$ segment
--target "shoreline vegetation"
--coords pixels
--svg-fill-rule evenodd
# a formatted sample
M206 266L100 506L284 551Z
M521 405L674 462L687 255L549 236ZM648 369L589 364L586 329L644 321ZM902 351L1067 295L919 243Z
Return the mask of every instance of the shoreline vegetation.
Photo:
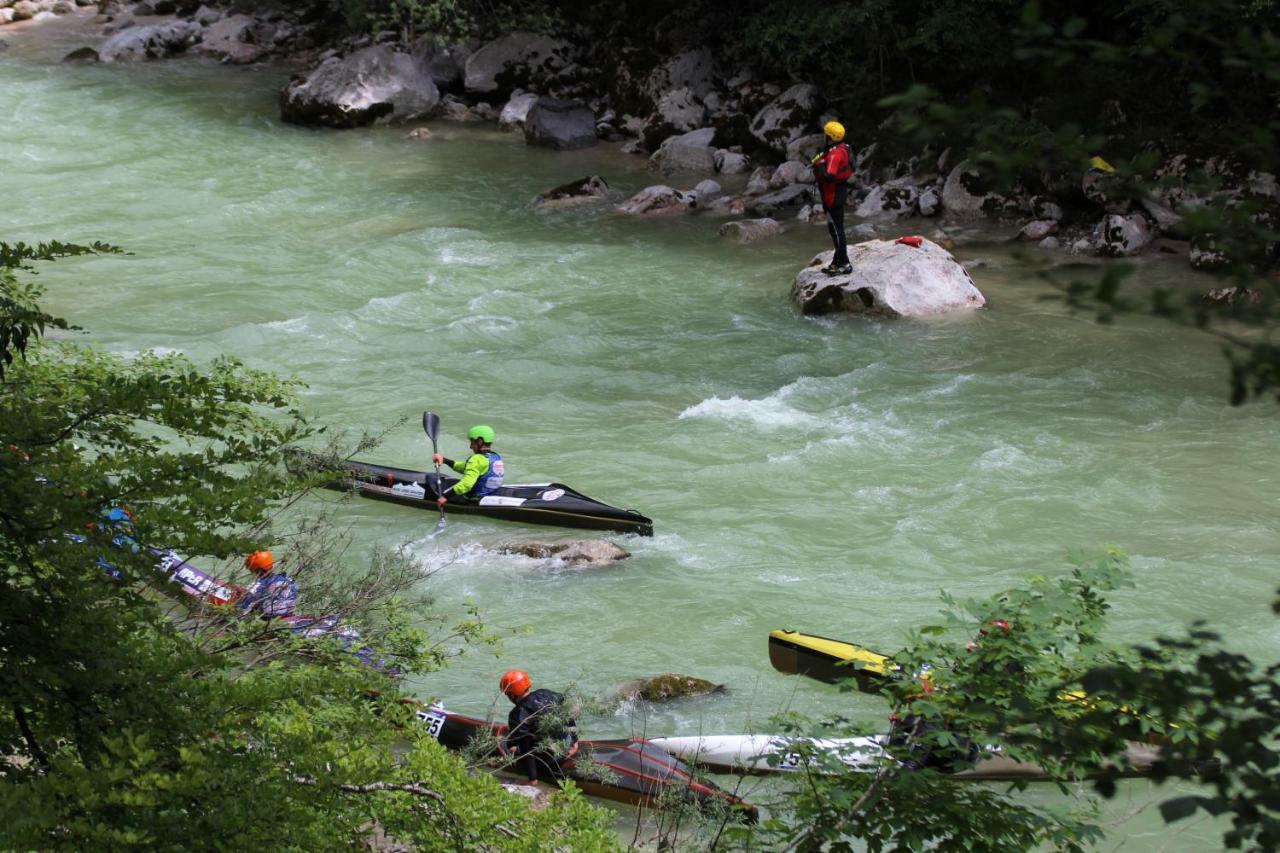
M1150 251L1183 251L1192 266L1223 276L1214 296L1179 306L1157 293L1141 306L1122 296L1123 265L1064 296L1107 317L1136 309L1203 325L1223 317L1261 329L1262 337L1231 339L1233 404L1280 388L1280 353L1270 342L1276 290L1280 45L1271 33L1277 2L1228 3L1209 9L1176 0L1076 7L1068 18L1045 16L1037 3L840 3L819 9L776 0L726 7L704 2L511 4L497 0L350 0L226 8L157 0L80 10L66 0L0 0L0 43L35 31L49 16L80 15L95 42L66 56L72 62L152 61L194 52L230 64L285 60L303 69L280 95L285 120L337 128L402 122L429 145L428 121L499 122L534 144L566 150L608 143L648 159L657 174L700 179L690 192L656 184L623 203L637 215L702 213L810 222L815 208L806 166L827 116L845 120L858 153L857 204L860 219L1014 221L1038 248L1116 259ZM289 843L310 849L620 849L609 814L587 805L573 786L532 810L469 762L446 755L414 717L395 678L356 664L334 644L288 635L271 622L200 609L179 631L153 594L169 582L132 538L229 560L267 541L285 542L306 569L306 594L348 617L408 674L429 675L465 646L498 643L473 609L457 620L431 613L418 565L401 553L373 553L353 584L342 527L327 517L287 524L280 515L327 475L280 477L289 445L323 431L301 415L298 385L223 358L206 367L154 352L130 361L43 332L69 326L40 309L32 264L114 249L108 245L0 245L0 398L6 417L0 521L5 526L0 605L0 727L3 836L21 848L187 847L197 838L248 849ZM1158 719L1167 755L1155 778L1191 778L1177 768L1212 751L1221 761L1202 789L1159 804L1167 823L1201 812L1231 816L1224 844L1269 849L1280 843L1276 794L1279 668L1234 654L1202 627L1132 648L1101 643L1106 593L1131 584L1123 554L1111 551L1075 562L1069 578L1037 578L985 600L946 602L947 625L925 626L893 661L908 674L886 688L906 739L875 773L843 773L832 756L801 755L834 771L789 793L760 828L689 815L678 802L660 813L652 845L693 848L883 847L1082 850L1104 839L1084 796L1070 815L985 786L958 787L909 761L965 763L975 742L1042 759L1061 788L1102 766L1096 792L1110 797L1124 768L1116 714L1144 731ZM549 203L609 198L604 180L588 178L547 193ZM125 537L102 519L125 499L137 514ZM820 723L789 713L770 722L800 736ZM745 192L725 195L713 175L747 175ZM1113 700L1064 703L1065 689Z

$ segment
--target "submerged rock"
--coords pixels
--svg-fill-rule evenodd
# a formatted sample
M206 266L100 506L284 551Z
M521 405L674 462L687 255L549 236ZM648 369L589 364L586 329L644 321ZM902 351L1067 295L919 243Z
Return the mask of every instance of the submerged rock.
M849 247L852 272L844 275L827 275L820 270L832 261L832 250L819 254L795 278L791 292L792 300L806 316L844 311L890 317L921 316L983 307L985 299L966 271L948 251L924 238L912 238L921 241L918 247L895 241L870 240Z
M566 543L506 543L496 547L497 553L522 555L536 559L546 559L553 558L569 564L602 566L609 565L630 557L630 552L606 540L580 540Z
M537 196L533 202L533 207L565 206L590 201L598 201L607 198L609 189L607 182L599 175L592 175L562 185Z
M655 185L641 191L617 207L618 211L626 214L651 216L658 215L669 215L688 211L696 202L696 196L690 193L685 193L665 185Z
M281 94L281 116L284 121L297 124L350 128L368 125L380 120L400 122L417 120L433 116L440 102L439 92L425 65L411 55L396 51L384 44L361 49L346 57L331 57L323 62L307 76L292 80Z
M619 687L615 694L621 701L636 700L659 702L675 698L704 695L726 691L725 685L711 682L704 679L677 674L665 674L656 676L636 679L628 682Z
M777 221L771 218L762 218L749 220L741 220L724 223L718 230L719 236L724 237L736 238L739 243L745 244L781 234L783 230L782 225Z

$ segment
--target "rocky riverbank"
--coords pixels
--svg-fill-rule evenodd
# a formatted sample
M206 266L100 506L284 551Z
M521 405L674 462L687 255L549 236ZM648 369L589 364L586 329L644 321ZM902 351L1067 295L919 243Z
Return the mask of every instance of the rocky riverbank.
M149 0L129 5L107 0L85 34L93 43L68 55L67 60L110 62L150 61L190 53L233 65L284 59L305 68L281 92L280 115L287 122L337 128L426 121L493 122L523 136L527 143L566 151L607 143L649 160L656 184L615 205L622 214L649 217L704 211L734 219L721 232L745 242L768 238L788 225L823 222L808 163L823 141L816 129L829 118L855 121L828 108L842 93L823 91L811 82L763 80L751 67L726 67L705 47L657 57L652 51L607 51L600 46L525 32L510 33L488 42L448 42L429 35L405 44L395 32L335 40L325 26L296 12L215 8L188 0ZM1195 212L1211 204L1255 203L1266 221L1280 222L1280 185L1274 175L1247 170L1225 159L1169 155L1148 177L1140 193L1100 157L1076 174L1031 175L1011 190L997 191L965 152L927 149L906 157L889 157L876 142L859 149L850 200L854 240L860 225L916 218L991 222L1018 232L1018 238L1050 251L1115 258L1157 251L1183 254L1194 268L1211 269L1228 260L1213 235L1190 224ZM71 0L0 0L0 21L39 21L77 10ZM742 191L726 193L718 179L725 175L746 175ZM1211 193L1195 188L1206 175L1216 183ZM596 184L593 198L607 197Z

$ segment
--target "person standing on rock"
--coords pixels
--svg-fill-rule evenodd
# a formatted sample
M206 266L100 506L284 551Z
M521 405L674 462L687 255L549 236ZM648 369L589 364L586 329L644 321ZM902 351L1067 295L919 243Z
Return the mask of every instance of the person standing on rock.
M838 121L830 121L823 128L826 140L823 150L812 160L813 172L819 188L827 225L834 244L834 253L831 263L823 268L823 272L832 275L846 274L852 271L848 256L844 222L845 207L848 190L848 181L854 174L852 152L844 142L845 128Z

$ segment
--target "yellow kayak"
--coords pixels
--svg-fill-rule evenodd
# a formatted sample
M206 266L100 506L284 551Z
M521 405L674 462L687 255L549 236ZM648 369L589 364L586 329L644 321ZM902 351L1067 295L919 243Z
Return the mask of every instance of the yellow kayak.
M854 644L792 630L776 630L769 633L769 656L772 667L781 672L802 675L829 683L836 683L850 678L855 679L859 690L870 693L878 693L883 684L898 668L884 655Z

